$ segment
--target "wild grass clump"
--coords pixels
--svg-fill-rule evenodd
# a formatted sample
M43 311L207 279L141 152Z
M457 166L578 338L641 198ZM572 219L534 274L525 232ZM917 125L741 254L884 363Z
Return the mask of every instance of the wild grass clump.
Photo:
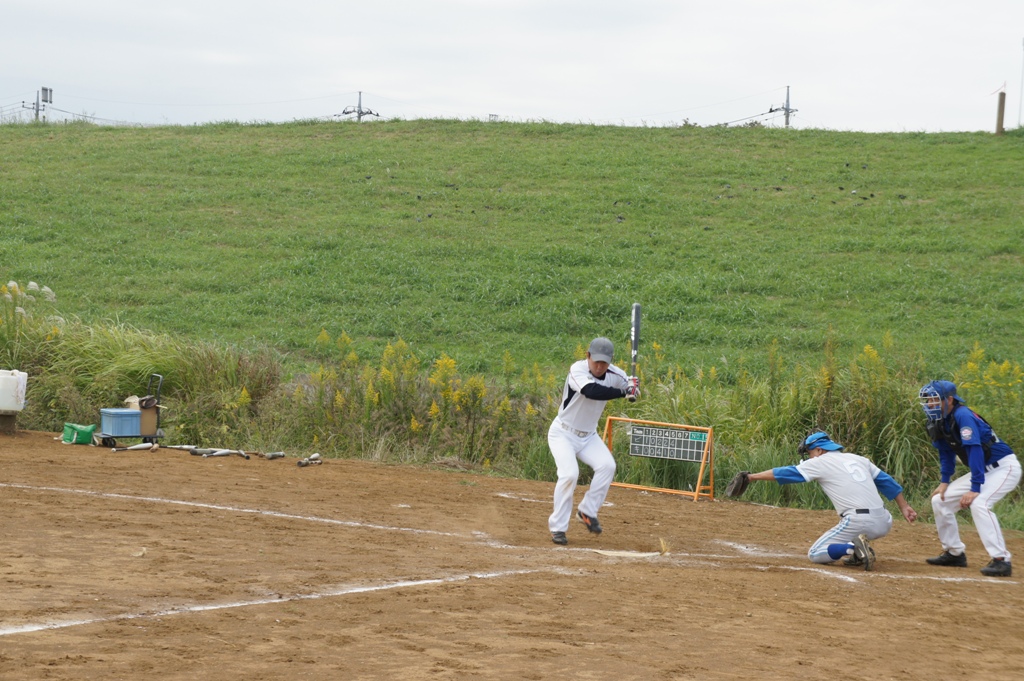
M0 361L4 368L17 368L29 374L28 406L20 419L32 428L59 431L64 422L89 423L97 422L101 408L120 407L128 395L140 395L149 385L152 374L163 375L162 397L164 405L174 404L173 432L176 438L206 442L216 436L239 441L234 431L239 402L261 401L278 388L281 376L280 358L270 351L241 351L234 347L215 343L191 342L165 335L149 333L118 322L90 325L59 315L54 309L55 296L44 287L42 298L25 294L33 284L23 289L13 281L0 289Z
M262 436L277 445L316 449L325 453L342 456L359 456L366 451L376 452L373 458L409 459L398 452L414 452L417 460L457 459L487 469L496 468L518 474L517 460L531 447L523 445L544 435L553 409L551 393L554 378L540 375L536 369L523 372L517 380L508 375L499 380L489 380L480 374L461 374L454 359L445 355L425 365L402 339L388 344L378 362L361 361L346 333L333 340L322 331L317 342L323 353L319 368L292 380L262 407L259 423ZM506 371L514 370L510 358L506 358Z

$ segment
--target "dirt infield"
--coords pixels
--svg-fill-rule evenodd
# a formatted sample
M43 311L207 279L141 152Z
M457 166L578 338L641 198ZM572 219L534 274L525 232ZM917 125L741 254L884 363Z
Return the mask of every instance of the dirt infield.
M545 527L553 484L494 478L460 472L334 460L300 469L293 459L202 458L166 449L155 453L62 445L49 433L0 434L0 575L0 678L7 679L702 679L1020 679L1024 668L1024 563L1012 579L984 578L976 570L988 561L973 529L965 529L970 569L935 568L922 561L939 550L933 525L898 522L890 537L875 542L879 563L872 573L841 566L814 566L805 556L808 545L836 519L832 513L770 508L732 501L699 501L614 487L600 516L606 532L591 537L577 524L570 528L568 548L552 545ZM1011 551L1024 557L1024 536L1008 532Z

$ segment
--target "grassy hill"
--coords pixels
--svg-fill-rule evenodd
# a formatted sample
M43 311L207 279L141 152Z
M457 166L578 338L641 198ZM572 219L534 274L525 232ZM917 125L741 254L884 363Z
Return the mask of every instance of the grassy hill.
M416 121L365 123L226 124L145 129L42 125L0 125L0 278L45 283L57 293L59 309L88 321L113 319L172 335L278 347L302 356L323 328L334 338L345 332L369 355L399 337L428 359L445 351L468 369L496 374L506 350L519 361L562 371L576 346L601 333L625 342L631 302L644 303L646 344L658 342L666 358L683 366L764 367L772 340L791 362L818 357L832 326L842 356L851 357L889 332L899 349L920 354L928 369L943 374L960 364L977 341L997 359L1019 360L1024 314L1024 134L877 134L753 128L630 128L575 125Z

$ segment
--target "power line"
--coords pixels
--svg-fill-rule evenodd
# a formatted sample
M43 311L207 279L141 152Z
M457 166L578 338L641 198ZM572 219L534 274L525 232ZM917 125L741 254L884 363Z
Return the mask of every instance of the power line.
M782 86L765 91L716 103L700 105L687 108L652 114L647 114L653 117L687 112L705 108L709 108L737 102L775 92L782 90Z
M139 106L197 107L255 106L304 102L344 97L351 95L352 91L347 92L308 98L254 102L212 103L168 103L136 102L102 99L69 95L64 95L67 99L72 99L105 103L125 104Z
M103 118L86 114L76 113L64 110L51 106L50 109L73 116L96 121L100 121L123 125L144 127L145 124L121 120Z

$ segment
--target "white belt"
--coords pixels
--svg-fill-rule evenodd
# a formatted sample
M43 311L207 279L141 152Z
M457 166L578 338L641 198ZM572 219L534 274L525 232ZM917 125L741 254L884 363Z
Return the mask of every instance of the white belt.
M595 431L586 431L578 430L571 428L567 425L559 420L558 419L558 423L561 428L567 431L580 437L587 437Z

